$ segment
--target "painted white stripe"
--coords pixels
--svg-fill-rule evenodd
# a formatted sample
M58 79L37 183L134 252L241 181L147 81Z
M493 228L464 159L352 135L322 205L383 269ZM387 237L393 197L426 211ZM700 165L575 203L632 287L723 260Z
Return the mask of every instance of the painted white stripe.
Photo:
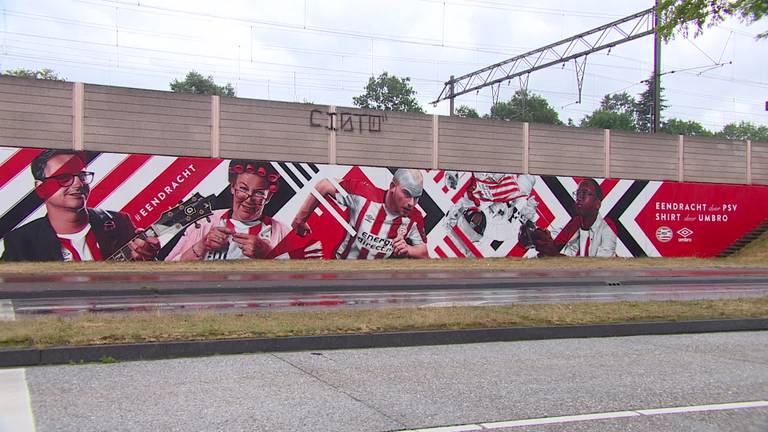
M448 192L443 192L442 188L445 184L445 180L441 179L439 182L435 182L432 173L425 174L425 180L423 186L424 191L432 198L435 203L442 211L444 213L454 206L451 198L456 190L448 188Z
M322 195L315 189L314 185L307 185L307 188L311 194L315 197L336 220L353 238L357 233L351 225L340 215L334 209ZM280 166L274 166L285 180L293 189L297 191L301 190Z
M470 307L483 305L489 303L486 301L444 301L442 302L438 302L428 303L420 306L420 308L438 308L461 307Z
M650 181L627 208L620 218L620 222L624 225L627 230L649 257L661 257L660 253L637 222L636 219L639 214L648 203L657 190L662 186L663 182L657 181ZM650 233L652 236L656 233Z
M587 421L621 418L634 417L642 415L633 411L618 411L620 412L601 413L567 416L508 421L488 423L484 423L480 425L485 429L497 429L514 427L531 426Z
M540 198L543 205L547 207L554 217L553 220L545 220L547 229L548 227L551 231L554 227L559 232L566 224L570 220L570 216L568 212L559 201L555 195L551 191L544 181L542 181L540 176L536 176L536 182L533 189ZM541 211L536 212L541 216ZM558 179L562 179L560 176Z
M5 370L0 370L0 432L35 432L35 427L30 398L25 375L25 369L9 369Z
M599 212L602 217L606 217L634 182L635 181L629 180L620 180L608 194L604 198L601 203Z
M1 188L0 189L0 214L5 214L15 206L29 193L34 190L34 179L29 168L26 168L18 174Z
M89 164L87 170L94 172L94 179L90 186L91 190L95 189L103 179L113 172L118 166L130 156L126 154L112 153L101 153L98 157ZM105 196L105 200L109 198L110 195L114 193L114 188Z
M435 428L421 429L417 429L406 431L409 432L455 432L476 431L480 431L484 429L478 425L464 425L462 426L452 426Z
M768 408L768 401L764 400L730 403L687 406L663 408L620 411L584 414L565 416L536 418L495 422L458 425L453 426L404 430L400 432L457 432L500 429L517 427L578 422L622 418L671 414L681 414L699 412L760 408Z
M22 149L16 148L4 147L0 147L0 165L1 165L6 162L13 156L21 150Z
M190 198L196 193L200 193L203 197L207 197L211 195L217 195L230 186L228 178L229 176L229 161L221 160L219 164L185 196L184 201Z
M739 409L757 408L768 407L768 401L753 401L751 402L743 402L705 405L653 409L639 410L637 412L643 415L651 415L674 414L699 412L728 410Z
M119 211L135 197L154 180L177 159L176 157L160 156L153 156L142 166L120 184L113 191L98 207L107 210Z
M0 300L0 321L11 321L15 320L15 316L14 309L12 302L13 301L8 299Z
M578 184L574 177L561 176L557 176L558 181L561 183L568 193L572 195L578 188ZM603 179L597 178L593 178L599 184Z
M310 177L310 179L306 181L309 182L313 182L315 178L318 174L313 171L308 163L302 163L298 165L300 165ZM303 175L302 173L302 177L305 178Z

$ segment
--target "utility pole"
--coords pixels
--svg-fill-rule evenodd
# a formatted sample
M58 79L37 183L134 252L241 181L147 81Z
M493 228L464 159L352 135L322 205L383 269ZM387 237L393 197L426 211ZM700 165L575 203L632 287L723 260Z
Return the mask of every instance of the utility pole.
M661 89L661 85L660 81L661 77L660 71L661 55L661 38L658 31L661 24L661 16L659 8L660 4L660 0L656 0L655 21L654 30L654 92L652 133L658 133L660 129L660 122L661 100L660 93Z
M449 114L450 116L454 116L454 97L450 98L450 103ZM450 75L450 87L449 91L451 95L452 96L453 96L454 89L454 85L453 80L454 82L454 75Z

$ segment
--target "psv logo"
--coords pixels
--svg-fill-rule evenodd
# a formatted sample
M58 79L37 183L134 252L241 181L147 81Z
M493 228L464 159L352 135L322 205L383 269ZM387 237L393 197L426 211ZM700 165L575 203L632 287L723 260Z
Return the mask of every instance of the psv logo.
M665 243L671 241L674 235L672 229L666 226L660 226L656 231L656 236L657 240L663 243Z

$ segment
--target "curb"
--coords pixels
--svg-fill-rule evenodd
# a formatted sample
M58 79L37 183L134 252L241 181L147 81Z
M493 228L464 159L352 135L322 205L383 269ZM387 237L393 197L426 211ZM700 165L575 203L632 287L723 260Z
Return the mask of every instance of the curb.
M768 318L737 319L667 322L653 322L567 326L493 328L456 330L423 331L268 338L226 339L203 341L167 342L81 346L0 350L0 367L36 366L85 362L96 362L109 358L120 361L150 360L219 355L275 352L398 347L555 339L680 334L718 332L768 330Z

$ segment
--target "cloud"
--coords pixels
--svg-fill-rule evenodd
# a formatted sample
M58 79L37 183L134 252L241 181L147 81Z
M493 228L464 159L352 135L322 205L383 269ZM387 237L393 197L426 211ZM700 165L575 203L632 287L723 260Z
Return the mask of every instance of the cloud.
M569 2L518 1L515 5L493 2L406 0L367 3L348 0L280 0L278 8L274 2L233 1L229 2L144 0L139 3L122 0L36 1L6 0L0 67L52 68L73 81L167 90L169 82L192 69L214 76L218 82L233 82L240 97L287 100L310 100L319 104L351 105L352 96L360 94L369 76L384 71L411 78L423 106L437 97L450 75L461 75L595 27L637 11L638 5L627 2L582 1L577 6ZM763 120L766 83L764 58L768 58L768 41L754 42L755 30L730 19L719 28L708 29L694 44L680 37L662 47L663 82L670 108L666 115L707 122L715 129L738 118ZM578 96L573 62L530 74L528 87L547 98L563 117L577 120L594 110L605 93L625 90L636 96L652 71L653 43L648 37L588 56L581 104L573 104ZM492 102L489 88L457 98L456 105L467 104L487 113ZM734 64L709 71L683 69L710 64L721 57ZM501 99L508 99L521 83L514 81L501 87ZM447 102L428 110L447 114Z

